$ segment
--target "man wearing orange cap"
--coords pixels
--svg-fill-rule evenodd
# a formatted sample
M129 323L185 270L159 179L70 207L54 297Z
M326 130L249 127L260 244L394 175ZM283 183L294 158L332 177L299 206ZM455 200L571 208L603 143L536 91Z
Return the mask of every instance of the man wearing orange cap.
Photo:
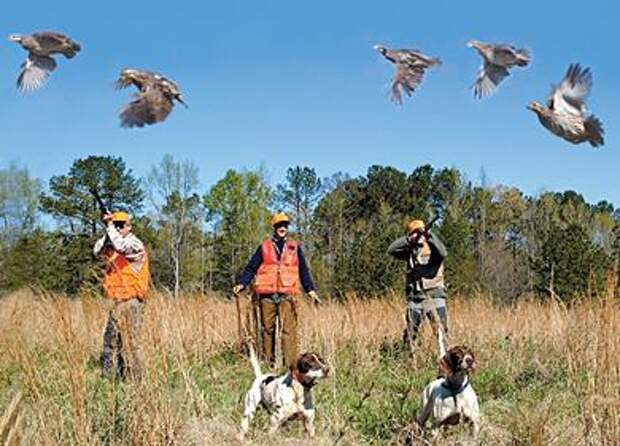
M447 334L447 317L443 262L447 254L446 248L437 235L426 229L425 223L421 220L413 220L407 224L407 235L397 239L389 247L387 252L396 258L407 262L406 271L406 285L407 307L406 318L407 324L404 334L404 340L410 343L414 341L424 316L433 321L433 311L424 306L424 301L427 296L431 298L445 332Z
M141 322L141 314L150 280L148 254L143 244L131 231L131 219L126 212L105 213L102 218L106 226L106 233L96 243L93 249L94 255L104 257L106 264L104 287L107 297L113 301L104 333L102 360L102 371L105 376L111 376L114 359L116 359L116 377L121 378L130 377L139 380L142 372L141 356L138 339Z
M263 358L273 365L275 353L276 330L275 323L278 315L282 328L282 347L285 365L290 367L298 357L298 341L297 337L298 325L295 296L301 294L300 285L311 298L318 302L319 300L300 244L293 240L287 238L290 219L285 213L279 212L274 215L271 222L274 232L272 236L262 242L249 262L240 277L238 285L233 288L233 292L237 294L246 288L255 277L254 290L259 302L263 332Z

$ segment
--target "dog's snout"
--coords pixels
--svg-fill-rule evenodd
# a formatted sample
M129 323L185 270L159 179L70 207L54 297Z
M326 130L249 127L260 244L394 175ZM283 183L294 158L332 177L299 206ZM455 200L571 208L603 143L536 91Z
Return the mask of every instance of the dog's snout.
M472 367L473 363L474 365L474 361L473 357L469 356L468 355L465 359L465 363L468 367Z

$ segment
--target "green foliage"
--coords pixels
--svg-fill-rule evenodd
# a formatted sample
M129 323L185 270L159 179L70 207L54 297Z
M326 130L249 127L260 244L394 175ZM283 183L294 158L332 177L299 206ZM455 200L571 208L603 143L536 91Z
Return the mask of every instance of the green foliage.
M365 174L353 179L342 172L321 180L312 167L296 166L287 170L285 181L273 192L262 171L229 171L203 195L200 186L198 168L190 161L177 161L168 154L145 175L150 207L141 215L144 195L141 184L121 158L96 156L76 160L67 174L51 177L48 192L41 194L40 208L59 224L50 231L36 230L39 182L14 165L0 171L0 289L32 285L70 292L99 286L101 267L90 255L101 212L90 190L96 186L108 207L127 210L134 214L134 232L146 243L151 255L153 281L178 295L182 291L228 290L262 239L271 233L269 223L271 212L281 208L293 216L292 236L303 242L314 279L322 294L340 297L350 293L374 297L402 287L404 264L385 254L390 243L403 234L404 223L415 217L428 220L436 215L441 217L433 229L447 245L446 276L450 295L484 291L508 303L531 291L548 295L550 286L561 298L600 292L605 268L620 256L620 213L606 200L590 205L577 191L547 192L529 198L516 188L499 185L474 186L455 168L436 169L429 165L418 166L408 173L389 166L371 165Z
M102 215L97 202L91 192L94 187L110 210L122 209L134 213L140 211L144 195L139 182L133 175L131 169L127 169L122 159L109 156L91 156L86 158L76 160L67 174L51 177L49 184L49 192L41 195L41 209L62 221L66 222L72 233L78 233L90 230L93 234L97 232L97 223Z
M190 161L176 162L171 155L165 155L159 165L153 166L147 177L147 183L151 202L154 208L154 220L158 234L157 242L152 250L159 261L156 270L157 283L172 289L176 298L182 288L189 290L204 290L203 275L205 251L202 224L204 217L204 209L198 191L199 182L198 168Z
M26 168L20 168L14 163L10 163L7 168L0 169L0 243L9 243L22 234L34 228L39 195L41 186L39 180L31 178Z
M549 292L554 292L564 298L572 298L589 294L594 291L589 287L593 284L601 283L605 270L608 265L608 259L602 249L593 245L588 236L585 228L575 222L564 228L553 228L544 242L542 250L544 255L536 266L538 287Z
M235 284L242 268L263 238L269 234L270 205L272 198L272 191L265 179L262 171L254 171L239 172L230 169L224 177L215 184L203 198L207 209L207 220L212 225L214 234L214 242L215 268L217 275L214 284L215 289L228 289Z
M292 229L296 232L302 242L307 242L310 230L312 213L320 197L323 184L313 168L297 166L287 170L286 179L286 183L278 185L276 197L277 202L281 209L291 214L292 220Z

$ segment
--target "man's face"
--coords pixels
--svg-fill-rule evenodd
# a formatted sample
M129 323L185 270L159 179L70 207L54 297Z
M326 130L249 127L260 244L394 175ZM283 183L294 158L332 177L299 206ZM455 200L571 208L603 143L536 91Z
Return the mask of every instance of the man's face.
M281 223L279 224L274 226L274 230L277 237L281 238L285 238L288 232L288 224L286 223Z
M129 234L131 230L131 226L130 222L123 222L115 221L113 223L115 227L118 231L120 235L124 237L128 235Z
M412 231L409 235L409 240L414 243L419 244L420 244L424 243L425 239L425 237L422 231L420 230L414 230L416 231Z

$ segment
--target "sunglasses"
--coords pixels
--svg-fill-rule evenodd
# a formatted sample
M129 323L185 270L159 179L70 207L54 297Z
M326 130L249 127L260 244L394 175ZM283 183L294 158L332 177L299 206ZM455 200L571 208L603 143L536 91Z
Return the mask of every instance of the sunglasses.
M288 229L288 224L286 223L280 223L282 224L278 224L274 226L274 229L279 230L277 229L283 228L283 227Z
M123 229L125 226L125 222L113 222L113 224L117 230Z

